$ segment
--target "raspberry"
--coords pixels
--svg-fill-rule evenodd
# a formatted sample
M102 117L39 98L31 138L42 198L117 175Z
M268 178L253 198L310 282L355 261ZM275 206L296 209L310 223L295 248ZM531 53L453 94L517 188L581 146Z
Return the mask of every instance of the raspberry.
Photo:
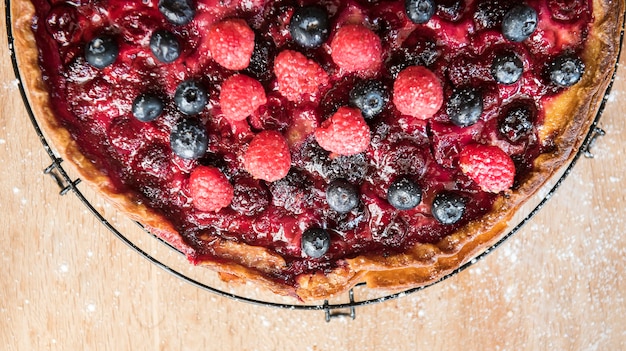
M218 168L207 166L198 166L191 174L189 180L189 188L193 205L197 210L205 212L213 212L218 211L222 208L229 206L234 196L234 189L224 174Z
M403 114L423 119L427 119L433 116L441 107L443 103L443 89L440 81L433 72L422 66L410 66L399 73L393 88L393 102L397 109Z
M263 131L255 136L244 155L244 168L255 178L271 182L284 178L291 168L291 156L287 142L283 136L278 131Z
M515 166L509 155L496 146L480 145L470 144L464 148L460 155L460 165L462 172L478 184L483 191L497 193L508 189L513 185L515 174Z
M331 44L331 56L334 62L342 69L348 72L369 71L376 69L382 62L382 48L381 39L371 30L361 25L348 24L342 27L338 30Z
M370 141L370 130L359 109L346 107L341 107L314 132L315 139L322 148L328 151L341 155L354 155L363 152L368 148Z
M298 101L302 95L309 94L313 95L318 92L319 86L328 84L328 75L319 64L298 52L289 50L285 50L278 54L274 62L274 71L277 78L279 92L284 96L291 101Z
M247 68L250 62L254 48L254 40L255 34L245 21L240 19L227 19L212 26L208 33L208 45L213 59L224 68L232 70L241 70Z
M267 103L266 95L263 86L255 79L242 74L238 74L228 78L222 85L219 99L220 99L221 110L226 118L232 121L240 121L244 120L261 106Z

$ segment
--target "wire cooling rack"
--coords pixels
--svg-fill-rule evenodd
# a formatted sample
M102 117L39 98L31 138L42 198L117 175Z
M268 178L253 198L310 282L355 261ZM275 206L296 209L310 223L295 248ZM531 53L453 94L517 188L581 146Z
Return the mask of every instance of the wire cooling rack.
M237 301L269 307L294 310L301 310L324 311L326 321L336 318L348 318L355 319L357 307L380 303L402 297L422 290L449 278L463 271L483 258L515 234L539 212L571 172L580 157L593 158L592 148L598 138L607 134L598 125L601 116L605 108L614 80L615 72L606 90L598 112L581 146L569 164L555 181L546 187L543 197L535 204L529 210L500 240L468 262L438 280L427 285L381 296L374 298L358 298L360 289L367 288L363 282L347 292L347 302L339 303L332 303L327 300L316 304L302 304L275 302L263 299L246 296L240 293L233 293L198 280L165 263L150 254L118 229L89 201L78 187L82 179L72 179L63 165L63 159L56 155L42 132L28 100L18 65L13 43L11 12L11 0L5 0L6 18L8 41L13 67L21 96L34 129L51 161L50 165L44 168L43 173L51 177L59 187L61 196L71 193L78 198L97 219L105 227L127 246L161 269L202 290ZM148 232L141 224L137 224L162 244L177 252L175 248L166 242ZM621 31L619 59L624 35L624 27Z

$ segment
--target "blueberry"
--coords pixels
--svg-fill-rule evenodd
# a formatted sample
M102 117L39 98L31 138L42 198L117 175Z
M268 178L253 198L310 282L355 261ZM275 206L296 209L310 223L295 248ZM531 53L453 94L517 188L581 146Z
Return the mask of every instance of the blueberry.
M302 235L301 242L301 248L303 253L307 256L313 258L319 258L325 254L329 250L330 246L330 237L327 231L321 228L310 228L305 231Z
M308 6L297 8L294 12L289 25L289 31L294 41L300 45L307 48L315 48L321 46L328 38L330 31L330 24L327 11L323 8L318 6Z
M482 94L474 88L462 88L454 90L447 104L447 112L452 122L457 125L463 127L471 126L477 122L482 114L483 108Z
M402 210L409 210L418 206L421 201L422 195L422 191L421 187L411 180L407 178L399 178L390 185L388 190L387 197L388 202L397 209Z
M150 48L154 56L160 61L166 63L172 62L178 58L180 54L180 45L175 35L169 31L163 30L158 30L153 33L150 40Z
M344 179L336 179L331 181L326 190L326 197L328 205L334 210L340 213L347 213L358 206L360 197L356 187Z
M147 94L142 94L136 97L132 105L132 113L135 118L140 121L145 122L149 122L155 120L162 113L164 108L164 104L162 100L158 97L152 94L146 93Z
M516 42L521 42L525 40L533 34L537 27L538 19L537 12L531 7L527 5L516 5L507 12L504 17L502 23L502 31L504 36L509 40Z
M192 118L188 118L182 120L177 124L173 128L170 135L170 144L174 153L180 157L186 159L198 159L204 155L208 147L208 138L206 129L199 119Z
M204 88L196 80L186 80L179 84L175 92L174 99L176 105L181 112L187 115L192 115L200 113L206 106L208 97Z
M420 24L428 22L434 14L436 9L436 5L434 0L405 0L405 11L409 19L416 24Z
M188 23L194 18L195 14L195 8L193 4L193 0L159 0L158 5L158 9L165 17L170 23L177 25L183 25Z
M533 111L527 105L520 105L509 109L499 123L499 132L503 135L510 141L514 143L520 140L531 132L533 128Z
M523 64L520 58L515 53L505 53L495 57L492 63L491 70L492 75L497 83L508 85L516 83L522 75L523 71Z
M458 222L464 215L466 207L466 199L457 194L449 192L441 192L436 195L433 201L431 212L436 220L443 224L453 224Z
M559 87L570 87L577 83L581 78L584 73L585 67L581 59L577 57L566 55L561 55L552 61L548 66L550 80Z
M119 53L118 45L115 39L110 36L98 36L91 40L85 48L85 58L89 64L99 69L105 68L113 63L116 59Z
M375 80L367 80L357 83L349 93L351 104L360 109L363 116L367 119L374 117L383 111L389 99L389 95L386 88L382 82Z

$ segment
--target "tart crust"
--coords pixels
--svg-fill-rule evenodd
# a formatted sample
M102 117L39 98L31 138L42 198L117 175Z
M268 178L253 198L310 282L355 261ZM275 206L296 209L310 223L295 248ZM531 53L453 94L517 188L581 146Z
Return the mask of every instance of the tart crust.
M218 261L202 261L194 263L216 270L224 280L253 281L280 295L290 295L306 301L324 299L343 292L364 281L368 287L396 291L431 284L458 268L500 240L506 233L507 224L520 206L534 195L558 169L572 159L580 147L599 109L615 68L624 16L625 1L593 0L593 20L582 56L586 68L583 80L561 93L545 104L545 122L539 132L540 142L554 144L553 151L538 156L530 174L518 188L499 195L491 211L481 218L470 222L436 244L416 244L404 253L387 256L366 254L346 260L331 272L297 276L296 287L268 278L268 273L277 273L287 264L282 257L266 249L212 237L211 245L215 256L222 258ZM62 158L72 165L81 178L132 219L141 223L152 233L162 238L189 257L195 250L186 244L181 236L167 219L142 203L135 195L129 192L118 192L108 177L83 155L68 131L58 122L50 106L50 98L39 67L39 54L31 28L35 9L29 0L12 0L10 10L13 23L14 47L22 80L31 107L43 131Z

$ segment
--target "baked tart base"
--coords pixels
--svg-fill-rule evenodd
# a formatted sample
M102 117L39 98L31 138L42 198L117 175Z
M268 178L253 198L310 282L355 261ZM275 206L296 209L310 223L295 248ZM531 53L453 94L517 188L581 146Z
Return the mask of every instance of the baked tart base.
M580 82L543 100L542 114L543 122L536 132L538 140L544 151L533 160L531 168L519 183L493 197L490 210L482 217L470 220L451 233L436 241L413 243L401 250L374 250L374 253L360 252L355 256L348 255L337 260L328 268L306 272L282 280L278 278L289 263L284 256L271 249L209 234L199 235L199 239L209 243L211 257L198 254L198 248L191 245L166 215L148 205L144 198L133 191L125 190L86 154L68 129L58 118L40 63L41 55L33 30L33 17L37 14L31 1L19 1L11 2L15 50L21 77L28 96L29 104L45 133L63 159L73 166L82 179L132 219L141 223L153 233L190 258L193 263L216 270L224 280L252 282L280 295L294 296L302 300L318 300L342 293L359 283L365 282L368 288L398 291L430 284L451 273L499 241L507 232L508 223L526 201L535 196L538 190L560 169L572 159L582 144L585 136L595 118L614 71L623 21L624 1L592 1L593 19L588 30L583 48L579 52L585 71Z

